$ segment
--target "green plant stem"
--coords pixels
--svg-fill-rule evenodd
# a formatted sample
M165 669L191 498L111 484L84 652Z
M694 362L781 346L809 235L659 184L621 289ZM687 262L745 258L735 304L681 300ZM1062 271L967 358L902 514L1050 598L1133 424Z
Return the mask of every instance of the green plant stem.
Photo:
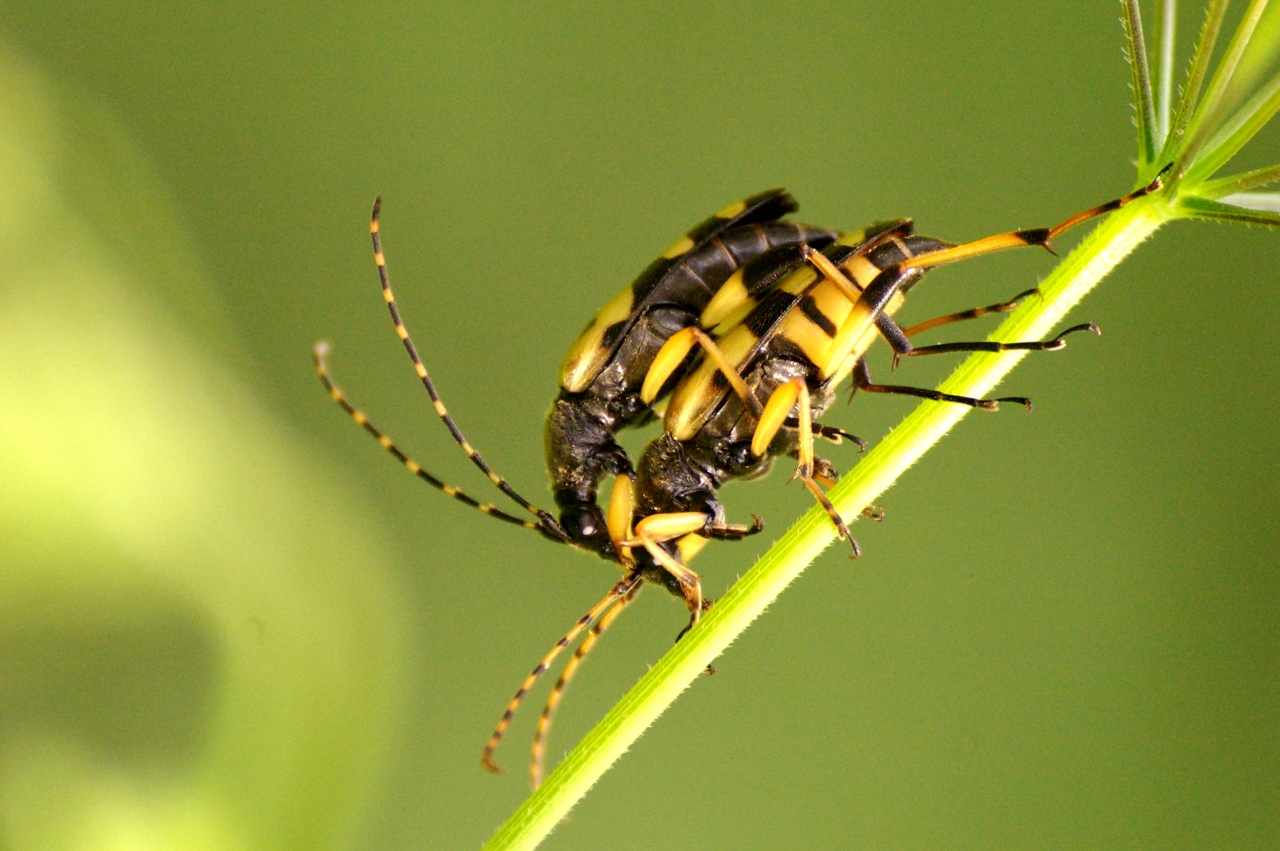
M724 596L713 609L632 688L561 763L542 786L511 817L484 847L493 851L535 848L613 763L749 624L835 539L833 527L820 507L807 512ZM1179 214L1165 192L1136 201L1105 219L1041 284L1042 299L1028 299L991 337L998 340L1041 339L1094 286L1149 235ZM925 401L863 459L829 495L844 516L852 517L893 484L896 479L971 409L962 406ZM1010 371L1024 353L976 354L965 361L940 387L948 393L983 396Z

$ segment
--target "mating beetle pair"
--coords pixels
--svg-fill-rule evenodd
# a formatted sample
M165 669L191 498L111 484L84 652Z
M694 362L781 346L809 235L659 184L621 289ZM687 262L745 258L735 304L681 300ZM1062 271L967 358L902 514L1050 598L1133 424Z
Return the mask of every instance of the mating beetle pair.
M627 573L547 654L521 684L484 750L484 765L497 771L491 756L523 697L564 648L590 626L591 630L553 689L536 732L532 768L535 787L540 779L545 732L563 690L585 653L647 580L684 598L694 624L709 604L687 563L708 538L740 539L762 527L728 524L716 492L728 480L760 476L782 454L797 458L797 474L857 553L857 545L821 487L835 478L833 467L813 454L814 436L839 442L848 433L816 422L845 378L852 375L855 389L908 395L990 409L1005 401L1030 404L1020 397L985 400L872 381L863 356L877 337L885 337L898 357L952 352L1060 349L1066 334L1096 327L1080 324L1045 342L963 342L914 348L908 337L928 328L1011 309L1033 289L1006 302L936 318L902 330L892 318L907 293L931 267L1008 248L1046 244L1064 230L1157 189L1158 181L1129 195L1078 214L1052 228L1007 232L957 246L914 234L906 219L847 234L780 220L797 206L783 190L766 191L724 209L689 231L601 310L571 349L560 376L561 391L546 422L546 450L559 519L524 498L486 464L450 417L410 337L391 292L379 234L379 203L375 205L370 228L382 289L396 329L441 419L464 451L498 488L537 519L524 519L477 500L435 477L407 456L340 392L327 372L325 343L315 346L316 369L332 397L406 467L442 492L501 520L535 530L545 537L591 551L622 566ZM635 468L614 439L619 430L654 419L653 404L669 393L662 434L647 446ZM599 485L608 474L616 478L608 508L597 505Z

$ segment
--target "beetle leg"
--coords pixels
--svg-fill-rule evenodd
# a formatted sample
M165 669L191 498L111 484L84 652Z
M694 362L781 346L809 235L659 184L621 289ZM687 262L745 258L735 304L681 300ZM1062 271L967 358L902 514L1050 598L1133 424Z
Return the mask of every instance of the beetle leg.
M1003 343L991 341L968 341L939 344L915 348L907 339L907 335L889 316L882 314L876 317L877 327L895 352L895 362L903 356L916 356L958 352L1051 351L1060 350L1066 346L1065 336L1085 330L1101 335L1100 329L1092 323L1083 323L1064 330L1051 340Z
M813 459L813 476L819 483L828 488L832 487L839 481L839 473L827 459L815 455ZM800 461L799 449L789 452L789 456Z
M790 383L797 387L798 402L799 436L799 462L796 474L821 505L833 522L840 536L849 542L852 548L852 557L857 558L861 553L860 547L852 536L844 520L835 509L814 477L815 461L813 450L813 440L811 403L807 385L802 378L795 378Z
M796 405L801 389L804 385L803 379L797 378L778 386L772 393L760 414L753 434L750 449L753 456L760 457L765 455L771 443ZM797 430L800 434L802 442L807 435L811 450L812 442L812 433L811 422L802 416L798 420Z
M679 583L694 623L701 615L704 605L699 576L664 549L662 543L681 538L686 535L703 531L708 525L708 516L700 512L673 512L652 515L644 518L636 524L634 538L624 541L623 546L643 546L655 561L675 577Z
M709 541L709 537L704 537L705 529L700 533L690 533L676 539L676 547L677 555L682 563L687 564L695 557Z
M854 390L912 396L935 401L957 403L984 410L997 410L1001 402L1017 403L1025 406L1027 410L1031 410L1031 401L1024 397L1003 397L996 399L982 399L945 393L935 390L910 386L873 384L865 359L860 359L853 372Z
M753 514L753 524L749 526L735 524L709 525L700 530L699 535L719 540L737 541L756 534L762 531L764 527L763 519Z
M752 442L752 452L758 456L763 455L793 407L798 407L798 464L795 476L801 480L830 517L841 538L849 541L853 550L853 557L859 557L861 551L844 521L826 496L815 477L815 457L813 451L813 430L810 398L807 385L803 378L796 377L776 389L770 397L760 418Z
M684 361L695 344L695 340L692 334L693 328L687 327L670 336L658 351L646 375L641 390L641 399L647 404L652 404L661 389Z
M629 566L633 564L630 549L622 545L623 541L632 537L632 527L631 523L634 510L633 488L631 478L625 475L619 475L615 478L606 515L606 525L611 541L623 564Z
M1027 298L1033 296L1041 296L1040 289L1032 288L1021 293L1006 301L1000 303L936 317L909 327L902 331L905 336L910 337L930 329L953 323L977 318L994 313L1008 312L1013 310L1017 307Z
M735 393L755 416L759 416L761 405L750 391L741 375L711 338L697 326L690 326L671 336L660 350L647 374L641 390L641 399L647 403L651 403L665 382L684 360L695 344L701 345L710 360L727 379Z
M1132 201L1159 190L1163 184L1164 170L1151 183L1122 197L1080 212L1052 227L1007 232L986 237L939 251L914 257L902 264L902 271L914 268L925 269L965 259L1023 246L1040 246L1048 248L1048 243L1062 233L1078 224L1121 208Z
M1071 327L1059 333L1055 338L1045 341L1002 343L985 341L945 343L913 348L910 352L901 353L905 356L915 356L957 352L1048 351L1056 351L1066 347L1065 336L1082 331L1089 331L1100 336L1101 332L1098 326L1092 323L1083 323Z
M842 429L818 423L812 425L814 435L837 445L841 444L846 438L858 446L860 452L865 451L867 445L865 440ZM794 417L788 417L783 423L789 428L799 428L799 421Z
M802 255L806 261L812 264L827 279L831 281L851 302L856 303L860 299L863 289L822 253L806 245L802 251Z

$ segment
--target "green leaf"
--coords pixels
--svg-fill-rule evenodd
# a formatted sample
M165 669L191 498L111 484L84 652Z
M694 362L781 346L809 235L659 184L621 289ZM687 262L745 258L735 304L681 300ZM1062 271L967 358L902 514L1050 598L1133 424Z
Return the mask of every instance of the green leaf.
M1123 22L1127 41L1127 50L1131 73L1131 88L1133 92L1138 149L1138 164L1140 172L1145 172L1153 164L1156 151L1155 133L1156 123L1148 61L1138 0L1123 0L1124 6Z
M1158 161L1165 162L1172 160L1182 144L1188 125L1194 112L1201 87L1206 74L1229 0L1213 0L1206 12L1206 17L1196 44L1186 83L1173 118L1170 131L1164 142Z
M1187 183L1193 186L1200 181L1210 177L1223 166L1280 111L1280 73L1278 73L1234 115L1222 124L1218 132L1207 144L1204 151L1187 173Z
M1280 212L1280 193L1272 192L1270 193L1239 193L1220 199L1222 203L1257 211Z
M1174 173L1180 175L1186 173L1189 167L1196 159L1201 149L1221 129L1220 114L1230 108L1230 101L1224 97L1231 86L1232 80L1251 39L1259 19L1266 8L1268 0L1253 0L1246 12L1215 72L1206 95L1198 105L1188 128L1185 141L1177 156Z
M1235 111L1260 84L1280 69L1280 4L1271 3L1259 17L1226 92L1223 97L1223 115Z
M1280 181L1280 164L1203 183L1196 188L1195 194L1202 197L1214 199L1221 199L1225 196L1246 191Z
M1157 7L1158 28L1155 53L1158 59L1157 72L1158 87L1157 94L1155 143L1158 147L1162 147L1169 133L1172 109L1174 57L1176 42L1176 18L1177 4L1176 0L1158 0Z
M1193 196L1187 196L1180 199L1178 205L1180 215L1189 218L1227 222L1239 222L1280 228L1280 193L1257 193L1227 196L1246 203L1254 200L1271 205L1269 209L1255 209Z

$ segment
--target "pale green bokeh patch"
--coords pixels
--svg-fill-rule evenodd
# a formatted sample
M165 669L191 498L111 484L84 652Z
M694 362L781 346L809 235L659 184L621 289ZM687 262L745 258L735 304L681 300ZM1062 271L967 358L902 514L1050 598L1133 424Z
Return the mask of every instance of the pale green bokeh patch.
M216 297L194 261L181 219L118 127L94 109L67 111L53 89L13 52L0 53L0 504L0 835L11 849L233 849L330 847L358 825L385 769L390 744L403 721L403 661L412 655L411 630L388 554L360 511L336 505L331 482L301 453L299 441L270 414L206 342L219 328L193 326L193 314L214 322ZM185 317L153 294L164 276L163 291L190 294ZM74 172L88 169L98 180L77 183Z

